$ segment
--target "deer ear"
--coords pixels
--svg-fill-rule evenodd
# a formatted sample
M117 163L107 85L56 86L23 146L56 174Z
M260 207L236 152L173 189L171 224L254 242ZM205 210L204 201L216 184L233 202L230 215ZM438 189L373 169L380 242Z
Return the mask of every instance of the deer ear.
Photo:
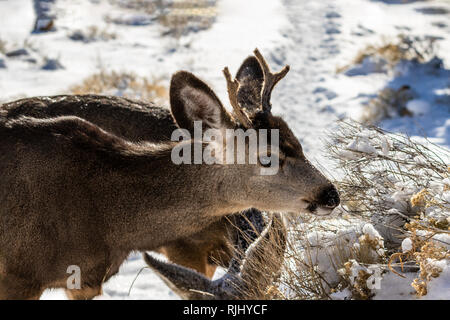
M214 286L212 281L196 271L173 263L161 261L153 257L146 253L143 253L144 260L147 264L166 284L170 288L183 299L190 300L205 300L214 298Z
M230 127L231 121L230 115L226 111L218 98L209 86L189 72L179 71L172 76L170 88L170 101L172 114L179 127L191 131L193 130L194 121L202 121L203 128L218 128Z
M249 111L254 111L260 108L261 104L261 93L264 81L264 76L263 71L257 59L253 56L249 56L242 64L239 69L236 75L236 78L240 84L237 96L239 104L244 108Z

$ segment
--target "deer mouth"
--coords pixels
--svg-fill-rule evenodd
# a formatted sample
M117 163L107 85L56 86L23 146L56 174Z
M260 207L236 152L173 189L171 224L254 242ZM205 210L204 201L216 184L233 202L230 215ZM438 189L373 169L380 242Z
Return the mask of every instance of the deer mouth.
M306 209L310 213L321 216L325 216L331 214L331 213L335 207L320 205L318 203L314 202L309 202L309 203Z

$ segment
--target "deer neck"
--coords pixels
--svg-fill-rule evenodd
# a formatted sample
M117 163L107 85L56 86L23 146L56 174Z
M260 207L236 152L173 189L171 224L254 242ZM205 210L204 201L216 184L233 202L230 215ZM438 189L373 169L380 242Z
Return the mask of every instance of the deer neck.
M141 157L131 157L126 159L126 165L120 165L114 170L108 170L101 179L96 180L113 187L101 192L97 196L103 208L109 208L105 211L105 219L109 231L107 237L111 245L120 246L128 250L151 250L179 238L191 235L205 228L225 215L243 210L247 208L232 192L227 192L230 188L235 191L239 189L239 181L233 177L232 168L221 165L203 165L186 164L176 165L171 160L170 151L163 155L159 155L157 159Z

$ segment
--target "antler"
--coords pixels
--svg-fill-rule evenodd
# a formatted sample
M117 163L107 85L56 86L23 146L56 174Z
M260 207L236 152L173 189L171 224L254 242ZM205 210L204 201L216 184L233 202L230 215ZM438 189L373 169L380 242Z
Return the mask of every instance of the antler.
M227 82L227 88L229 99L234 111L234 113L239 122L246 128L251 128L251 122L249 118L245 113L241 107L238 101L237 96L239 88L239 83L235 78L233 81L230 73L228 67L225 67L223 71L225 77Z
M212 281L196 271L174 264L160 261L145 253L144 258L149 267L153 269L174 292L184 299L216 300L229 299L254 299L262 297L271 284L279 271L283 261L286 244L286 230L279 214L274 214L270 222L257 239L248 249L243 260L236 256L233 257L228 271L222 278ZM238 262L239 268L234 267Z
M290 69L289 65L286 65L280 72L276 73L272 73L266 61L262 55L257 48L253 51L256 57L262 68L264 76L264 85L262 91L261 98L262 110L268 114L271 110L271 104L270 100L272 91L276 84L287 74Z

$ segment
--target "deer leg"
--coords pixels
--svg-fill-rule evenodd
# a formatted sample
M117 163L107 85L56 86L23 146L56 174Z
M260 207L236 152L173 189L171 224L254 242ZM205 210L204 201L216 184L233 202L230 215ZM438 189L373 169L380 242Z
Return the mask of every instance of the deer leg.
M212 279L217 268L217 265L208 263L207 262L205 266L205 270L204 274L210 279Z
M182 240L176 241L166 246L161 250L159 252L163 253L170 261L176 264L181 265L194 270L203 274L207 277L211 279L215 272L216 266L208 263L209 252L205 250L201 250L188 242Z
M2 274L0 277L0 300L38 300L43 292L43 289L40 284L37 284L29 280L25 280L25 279L8 274Z
M91 287L84 287L80 289L65 289L65 292L67 296L70 300L90 300L96 297L97 296L102 294L102 287L100 284L99 286Z

